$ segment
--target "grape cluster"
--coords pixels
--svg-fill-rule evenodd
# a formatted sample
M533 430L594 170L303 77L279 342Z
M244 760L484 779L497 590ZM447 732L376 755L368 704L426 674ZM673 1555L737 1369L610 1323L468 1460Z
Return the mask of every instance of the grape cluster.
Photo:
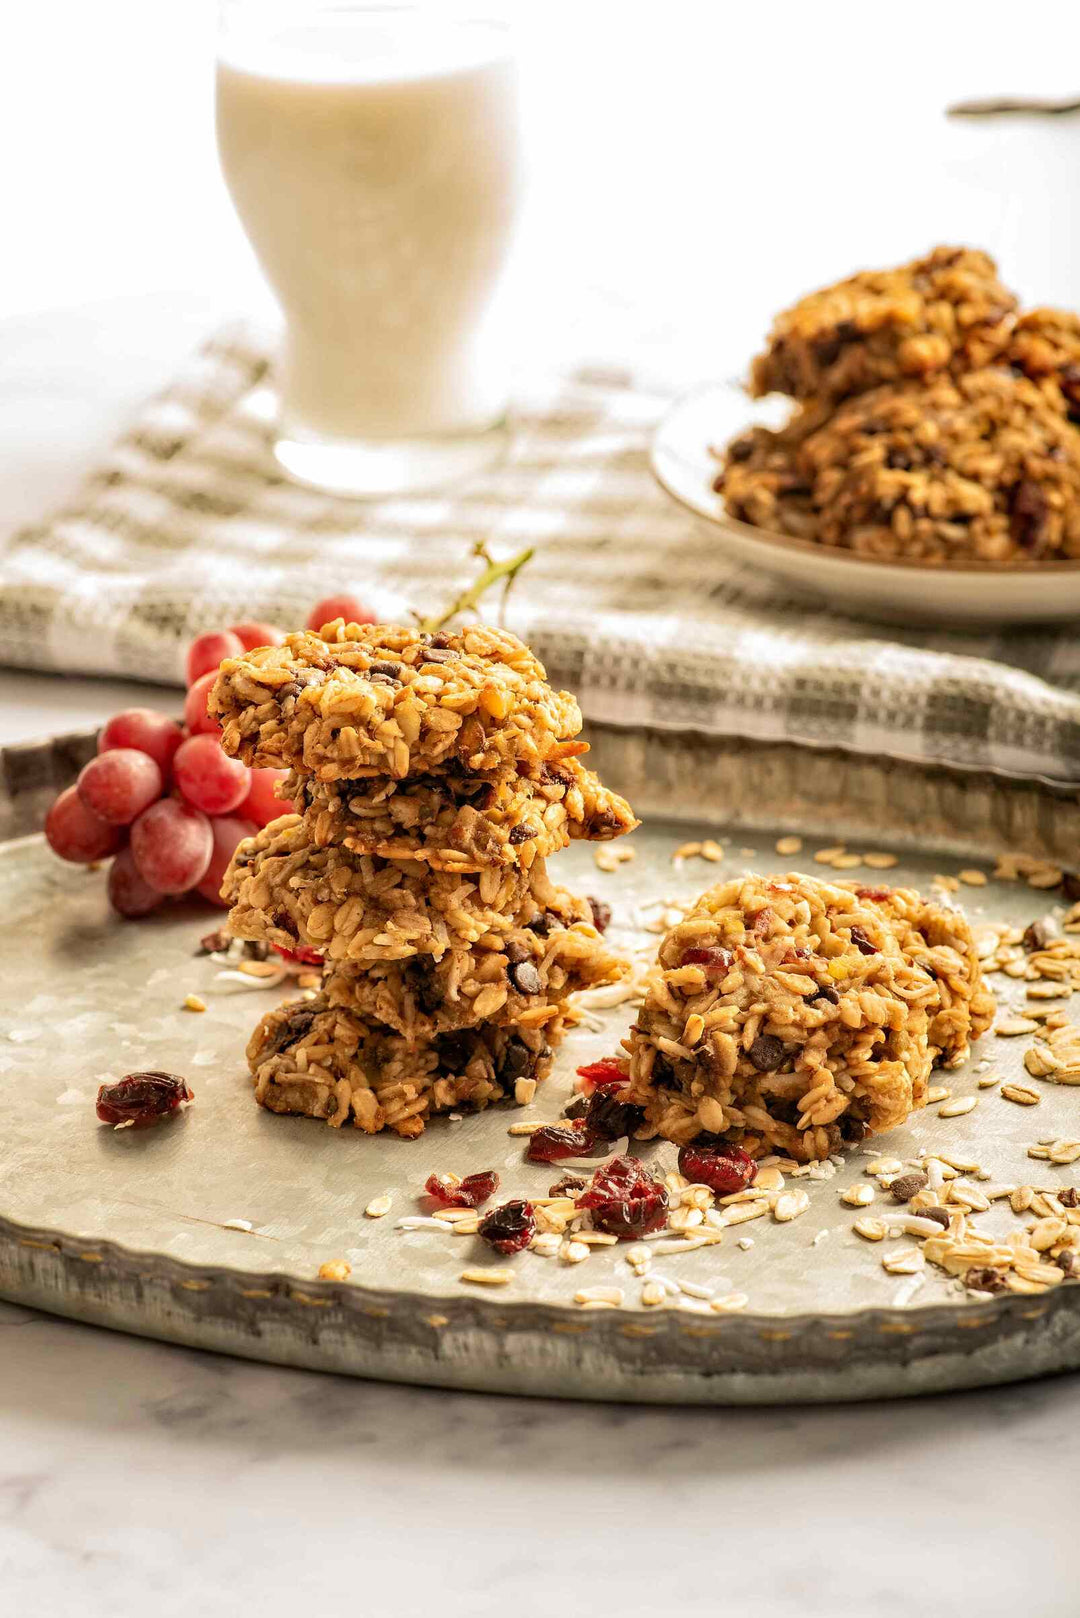
M113 909L126 918L147 915L169 898L193 891L218 906L224 873L238 843L292 807L274 794L285 770L250 768L223 753L219 745L220 727L207 711L207 700L221 661L260 646L281 644L283 633L267 623L242 622L222 631L204 633L191 643L186 660L187 691L182 724L146 708L131 708L113 716L100 731L97 754L53 803L45 820L45 836L52 850L66 861L88 865L109 859L108 896ZM316 629L337 617L372 623L372 615L353 597L342 595L321 600L310 613L306 627Z

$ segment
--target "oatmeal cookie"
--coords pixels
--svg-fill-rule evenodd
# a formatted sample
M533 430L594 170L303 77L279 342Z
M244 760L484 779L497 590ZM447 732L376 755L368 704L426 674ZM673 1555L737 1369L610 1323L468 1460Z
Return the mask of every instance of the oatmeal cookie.
M928 1020L937 992L934 976L904 953L881 905L862 901L850 891L800 874L764 878L750 874L711 888L664 937L641 1011L627 1041L631 1099L646 1107L646 1128L677 1142L722 1135L756 1157L778 1150L800 1161L825 1158L844 1144L895 1126L924 1103L932 1063Z
M564 1036L565 1026L558 1016L541 1027L495 1028L490 1025L418 1043L318 998L288 1003L262 1017L248 1045L247 1054L257 1102L273 1112L316 1117L337 1128L348 1122L371 1135L386 1129L409 1139L422 1134L428 1116L460 1108L478 1109L512 1095L518 1078L544 1079L550 1071L554 1047Z
M322 989L330 1005L341 1007L366 1020L377 1021L414 1040L429 1040L440 1034L483 1024L541 1027L568 1014L567 999L577 991L617 981L628 973L630 963L611 949L589 921L555 921L543 935L524 927L487 938L469 950L450 950L438 961L424 954L405 962L374 962L360 971L348 965L327 972Z
M798 398L841 398L906 378L927 378L945 370L964 371L984 366L998 357L1007 341L1018 300L999 282L995 262L983 252L941 245L925 256L895 269L862 272L805 297L775 319L765 352L753 361L749 390L755 397L775 392Z
M916 966L930 974L935 984L935 996L926 1006L930 1018L928 1036L933 1061L955 1068L970 1056L970 1045L991 1027L997 1003L984 980L970 924L959 910L923 897L914 890L862 885L854 881L843 881L839 885L852 891L861 902L874 904L885 912L900 947Z
M355 967L427 956L437 961L449 953L468 954L477 943L493 948L499 938L528 927L543 934L554 926L591 920L588 903L551 884L539 858L526 872L516 867L489 867L478 873L437 872L418 860L387 860L334 847L318 848L301 816L285 816L239 844L225 877L221 895L231 907L227 926L233 935L293 948L298 944L321 953L330 964L349 963Z
M575 756L560 756L561 743L547 759L516 771L479 776L456 771L399 781L389 778L319 783L293 773L281 784L280 795L305 807L305 819L318 846L336 845L354 852L421 860L439 871L474 872L495 864L525 867L564 848L571 839L606 840L633 830L639 823L623 798L607 789Z
M1060 390L1062 406L1074 422L1080 421L1080 314L1049 308L1038 308L1020 316L1014 328L1006 353L1008 362L1035 382L1050 384ZM1056 394L1050 392L1051 403L1056 401Z
M581 713L573 696L550 688L542 665L513 634L484 625L430 635L409 627L346 624L339 619L316 633L291 634L281 646L261 648L224 661L209 700L209 711L221 722L224 751L256 767L285 766L324 781L381 776L397 779L457 767L473 772L516 768L517 763L535 764L581 730Z
M975 563L1016 564L1080 557L1080 435L1036 383L1001 366L958 377L940 377L928 385L902 384L881 387L840 404L832 418L792 447L756 436L750 457L727 461L717 481L731 514L766 528L868 556L911 559L935 565Z

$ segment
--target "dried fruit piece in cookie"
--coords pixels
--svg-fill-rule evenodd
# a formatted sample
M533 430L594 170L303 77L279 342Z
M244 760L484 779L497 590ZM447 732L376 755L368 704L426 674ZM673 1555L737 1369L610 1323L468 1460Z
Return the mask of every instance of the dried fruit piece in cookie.
M970 370L994 361L1007 343L1017 300L999 281L994 260L978 250L940 246L925 256L893 269L861 272L807 296L775 318L765 352L753 361L750 390L756 397L776 391L800 399L826 397L837 399L904 378L926 378L947 369Z
M337 623L325 626L326 638L309 632L289 635L283 644L225 659L209 700L209 712L221 722L224 750L253 766L286 766L324 781L387 775L395 778L456 767L475 773L537 763L581 729L580 709L570 694L553 691L537 658L513 634L485 625L431 635L409 627Z
M457 1109L478 1109L512 1094L516 1079L524 1074L542 1081L550 1070L554 1048L566 1034L566 1024L560 1017L539 1028L496 1029L489 1025L418 1043L327 1004L323 997L288 1003L263 1017L249 1043L247 1053L258 1103L274 1112L314 1117L337 1127L347 1123L372 1135L386 1128L405 1138L417 1138L430 1115Z
M665 936L629 1043L631 1084L628 1098L646 1106L646 1127L683 1145L701 1137L712 1146L720 1136L755 1158L775 1149L802 1161L826 1157L849 1140L893 1126L924 1103L931 1064L928 1009L936 1004L936 980L903 952L881 907L860 901L852 891L797 874L738 877L711 888ZM732 959L722 978L698 958L702 950L723 949Z

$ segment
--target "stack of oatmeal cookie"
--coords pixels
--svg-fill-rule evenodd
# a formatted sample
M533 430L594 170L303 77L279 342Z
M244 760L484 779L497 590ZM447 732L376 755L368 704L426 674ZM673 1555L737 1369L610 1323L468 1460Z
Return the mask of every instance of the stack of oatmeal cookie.
M778 432L758 426L726 445L715 486L730 514L764 529L873 557L940 565L982 563L1019 565L1080 557L1080 318L1067 312L1039 308L1017 318L1018 299L1000 283L995 262L982 251L940 246L926 256L895 269L860 273L804 298L775 319L766 349L752 364L749 388L752 395L783 394L795 401L794 413Z
M573 839L612 839L637 825L629 806L580 763L582 714L571 695L551 689L542 665L514 635L485 626L432 635L410 628L337 622L223 663L209 706L221 722L224 751L254 766L290 769L284 792L302 812L284 816L238 847L223 887L234 935L312 953L324 964L323 986L315 998L287 1004L262 1019L247 1049L258 1101L270 1109L416 1137L432 1113L513 1097L529 1100L569 1022L568 997L577 989L616 980L627 967L605 944L589 902L550 882L545 860Z

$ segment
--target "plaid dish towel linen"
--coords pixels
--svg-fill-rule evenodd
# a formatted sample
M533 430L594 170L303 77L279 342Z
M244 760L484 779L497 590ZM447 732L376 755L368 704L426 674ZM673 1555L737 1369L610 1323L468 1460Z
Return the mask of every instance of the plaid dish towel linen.
M555 682L573 686L587 718L627 726L644 725L847 748L851 751L993 769L1080 785L1080 638L1068 630L966 635L877 628L808 604L770 579L719 554L712 533L659 490L648 467L648 441L674 395L615 368L584 368L532 388L518 399L513 446L505 462L453 490L356 503L306 490L283 479L270 457L270 350L265 334L243 324L216 333L168 388L148 404L71 504L12 537L0 552L0 661L21 667L179 681L185 644L198 632L241 618L301 624L317 597L349 588L383 617L441 609L475 573L470 547L482 538L499 557L531 544L536 552L509 599L506 623L533 644Z

